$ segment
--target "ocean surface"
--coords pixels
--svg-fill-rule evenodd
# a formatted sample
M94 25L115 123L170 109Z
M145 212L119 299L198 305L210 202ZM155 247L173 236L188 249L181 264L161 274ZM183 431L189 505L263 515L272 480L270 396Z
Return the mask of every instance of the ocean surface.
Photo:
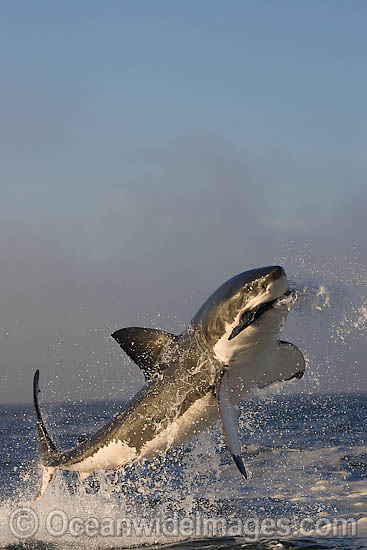
M187 444L151 462L133 466L120 473L96 474L81 482L77 474L57 472L42 501L32 502L40 485L39 447L31 405L0 407L0 549L112 549L142 546L178 549L247 549L367 549L367 394L314 394L286 395L279 393L260 392L242 406L240 429L244 460L251 475L247 482L241 478L224 445L222 434L216 424ZM81 433L89 434L114 414L120 404L93 402L88 404L42 404L45 419L59 447L71 447Z

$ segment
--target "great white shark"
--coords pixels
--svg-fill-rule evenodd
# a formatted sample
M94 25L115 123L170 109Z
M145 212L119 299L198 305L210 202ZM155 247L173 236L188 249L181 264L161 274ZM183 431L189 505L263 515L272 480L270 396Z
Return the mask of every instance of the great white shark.
M120 409L109 422L90 437L81 437L73 449L65 451L57 449L49 434L41 416L38 400L39 386L39 370L35 372L33 389L35 416L41 444L43 477L41 490L36 500L42 497L56 469L78 471L82 480L95 471L124 468L138 461L149 459L164 451L185 441L219 419L226 444L241 474L248 478L242 458L237 425L239 414L239 404L253 388L266 386L274 382L302 378L305 368L305 361L301 352L295 345L278 339L288 312L285 297L290 293L284 269L278 265L245 271L231 278L219 287L204 303L183 333L176 335L155 329L131 327L116 331L112 336L133 361L143 370L147 383L126 406Z

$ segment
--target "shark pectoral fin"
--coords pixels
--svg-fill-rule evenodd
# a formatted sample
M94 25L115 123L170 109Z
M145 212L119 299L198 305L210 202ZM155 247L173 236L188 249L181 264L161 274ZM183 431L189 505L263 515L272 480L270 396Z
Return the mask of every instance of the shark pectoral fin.
M119 344L125 352L139 367L143 371L147 381L151 380L154 376L162 371L162 367L157 366L157 361L163 350L165 348L176 343L179 337L163 331L155 329L135 327L129 327L118 330L111 335Z
M230 452L232 457L240 472L247 480L248 477L246 471L245 466L241 457L241 448L238 433L238 426L239 410L233 407L230 400L229 377L227 369L222 375L219 384L217 392L218 400L219 417L224 437L227 447Z
M305 360L303 355L299 348L292 343L280 340L278 352L271 370L262 378L258 384L259 387L262 388L274 382L287 381L295 379L299 379L303 377L305 370Z
M291 380L295 378L299 379L303 377L305 370L306 364L305 359L302 353L298 347L292 343L280 340L279 345L280 361L282 365L284 365L285 376L287 376L286 381Z

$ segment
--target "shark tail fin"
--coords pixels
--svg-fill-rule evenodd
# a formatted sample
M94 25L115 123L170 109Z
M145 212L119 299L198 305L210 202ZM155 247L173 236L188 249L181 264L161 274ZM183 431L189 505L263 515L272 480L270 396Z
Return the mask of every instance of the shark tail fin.
M55 467L51 467L43 466L42 469L42 483L41 488L38 495L36 496L34 500L35 502L40 500L43 496L51 480L56 469Z
M58 452L56 447L49 435L41 415L38 400L38 394L40 393L39 384L39 369L35 373L33 383L33 398L37 429L39 434L42 457L42 485L39 493L35 499L36 502L41 499L45 492L57 467L49 465L50 461Z
M56 447L49 435L41 415L38 400L38 394L40 393L39 386L39 369L35 373L33 383L33 397L34 407L36 419L36 425L38 430L42 455L42 462L47 464L48 460L57 453Z

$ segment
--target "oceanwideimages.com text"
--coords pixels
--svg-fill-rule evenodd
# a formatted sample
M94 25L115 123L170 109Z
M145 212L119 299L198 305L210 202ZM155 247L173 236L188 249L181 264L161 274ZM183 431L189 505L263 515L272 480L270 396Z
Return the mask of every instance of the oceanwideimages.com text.
M147 518L127 517L89 517L71 516L61 509L51 510L42 520L37 513L31 507L22 507L14 510L9 518L9 531L17 538L23 540L37 537L37 533L46 531L49 536L59 539L66 536L95 538L100 537L127 537L139 538L176 537L190 538L227 537L243 537L252 541L270 537L287 538L291 536L312 537L348 537L357 536L357 521L352 518L314 518L306 517L295 521L288 517L268 518L225 518L205 517L199 514L192 517L174 515L166 518L158 517Z

